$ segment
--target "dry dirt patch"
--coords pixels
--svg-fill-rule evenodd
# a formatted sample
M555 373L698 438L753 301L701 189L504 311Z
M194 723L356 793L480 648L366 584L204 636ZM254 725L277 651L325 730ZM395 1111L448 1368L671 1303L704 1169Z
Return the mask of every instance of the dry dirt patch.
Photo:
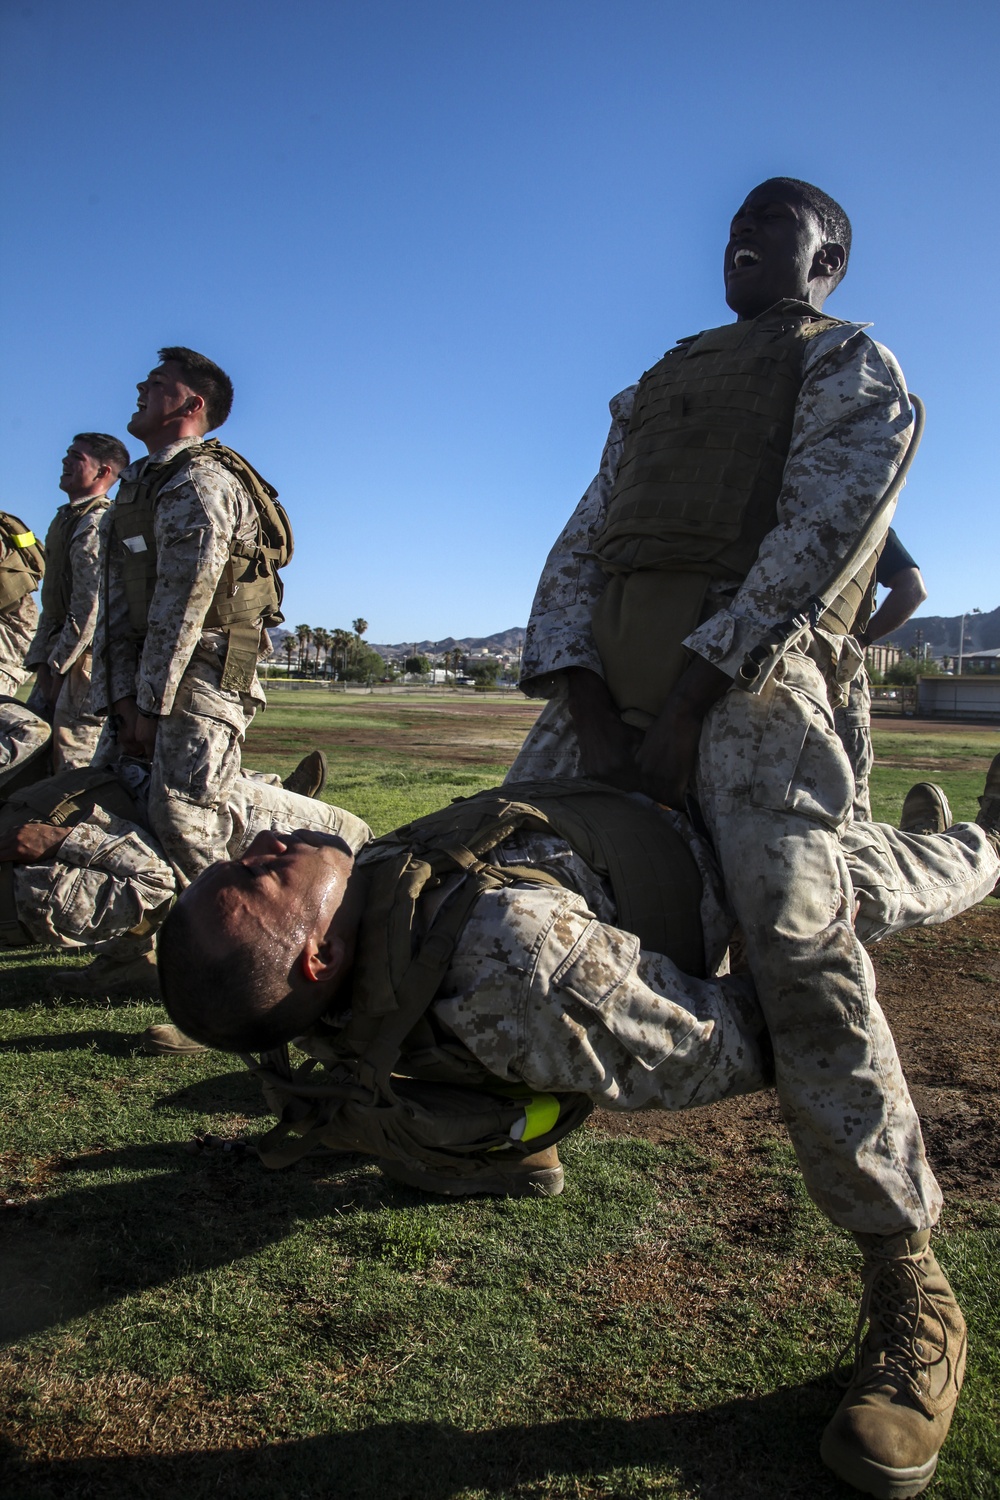
M880 1001L888 1017L923 1125L928 1155L944 1190L974 1198L995 1199L1000 1179L1000 905L989 902L942 926L914 931L889 940L872 950ZM639 1135L656 1142L684 1139L723 1163L756 1199L756 1191L746 1167L768 1139L784 1131L775 1093L769 1092L674 1116L654 1111L628 1115L596 1110L591 1123L610 1134Z

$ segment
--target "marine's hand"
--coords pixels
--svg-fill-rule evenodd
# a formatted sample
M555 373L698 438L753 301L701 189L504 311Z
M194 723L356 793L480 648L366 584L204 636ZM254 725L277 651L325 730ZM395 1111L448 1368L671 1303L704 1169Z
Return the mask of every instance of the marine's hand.
M53 857L69 834L70 829L42 823L27 823L0 836L0 862L10 862L30 864L43 862Z
M588 776L630 790L640 788L639 776L636 764L636 752L642 742L642 732L623 723L618 709L603 679L586 668L568 669L569 707L580 746L583 772Z
M695 768L703 720L710 707L731 685L731 678L703 658L697 657L669 696L660 715L647 733L637 757L642 789L655 800L675 808L681 808Z
M135 697L126 697L113 702L113 712L117 719L116 739L118 746L123 753L145 759L145 752L137 737L138 708Z
M46 662L36 667L36 680L39 692L46 702L50 705L54 705L62 684L62 674L54 674Z
M142 747L137 753L147 760L152 760L158 726L159 718L144 715L140 713L137 716L135 728L135 740Z

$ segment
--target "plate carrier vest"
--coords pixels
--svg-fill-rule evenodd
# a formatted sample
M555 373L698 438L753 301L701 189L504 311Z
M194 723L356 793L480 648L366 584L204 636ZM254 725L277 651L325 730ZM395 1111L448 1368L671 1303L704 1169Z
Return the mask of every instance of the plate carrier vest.
M26 595L37 588L45 573L45 551L30 529L14 515L0 511L0 541L5 549L0 565L0 612L8 610Z
M777 507L809 340L841 323L796 300L783 300L755 319L725 325L681 341L641 378L603 528L593 542L593 555L612 577L594 611L594 632L612 691L621 708L655 715L689 659L680 642L700 623L706 590L712 581L740 583L750 571L763 540L777 522ZM875 552L821 618L819 627L838 634L852 630L874 592Z
M684 971L703 976L700 873L685 840L647 804L599 783L581 781L516 783L463 800L375 841L359 857L368 888L348 997L338 1007L351 1010L345 1026L321 1022L308 1036L309 1060L292 1072L287 1047L247 1061L261 1079L269 1106L282 1118L258 1145L265 1166L280 1167L317 1148L364 1152L453 1179L459 1189L490 1168L491 1152L528 1155L554 1144L585 1120L593 1105L583 1095L535 1095L526 1085L505 1085L436 1025L429 1012L474 903L483 892L523 881L559 886L548 871L491 862L491 851L518 830L531 829L560 835L612 887L620 926L637 934L644 947L668 954ZM426 926L420 899L454 876L461 877ZM515 1141L509 1132L523 1122L523 1133Z
M51 626L53 636L61 629L71 608L72 574L70 544L78 522L98 509L105 509L109 503L106 496L96 496L76 507L68 503L59 507L46 535L46 569L41 589L41 608L46 620L46 627Z
M229 639L221 686L227 690L249 692L256 670L262 629L282 623L281 603L284 590L278 573L293 557L293 539L290 521L273 488L243 457L214 438L192 447L185 448L162 465L145 465L137 480L123 483L113 509L112 526L118 547L132 640L141 645L146 636L148 617L157 577L154 517L157 498L170 480L188 463L205 457L222 465L234 476L252 500L257 520L256 538L250 546L233 541L226 567L203 623L203 629L224 631Z

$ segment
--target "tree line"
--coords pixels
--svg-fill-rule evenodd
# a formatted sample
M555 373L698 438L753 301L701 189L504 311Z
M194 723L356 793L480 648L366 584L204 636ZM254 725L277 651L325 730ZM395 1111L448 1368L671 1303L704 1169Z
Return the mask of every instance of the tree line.
M386 665L383 659L363 638L368 628L368 623L362 616L354 620L350 631L342 628L330 629L299 624L283 638L278 655L284 655L287 672L307 676L329 676L351 681L362 681L385 674Z

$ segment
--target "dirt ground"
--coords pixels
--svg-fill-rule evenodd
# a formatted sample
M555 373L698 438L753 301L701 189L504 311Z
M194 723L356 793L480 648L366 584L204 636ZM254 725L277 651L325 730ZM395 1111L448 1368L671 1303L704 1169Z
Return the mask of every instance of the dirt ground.
M872 950L880 1002L888 1016L922 1123L928 1155L944 1191L967 1198L996 1200L1000 1175L1000 904L991 901L942 926L915 930L886 941ZM598 1128L616 1134L636 1134L657 1142L681 1137L722 1160L741 1161L782 1128L775 1094L770 1092L714 1105L676 1117L653 1111L628 1116L598 1110L591 1119Z

